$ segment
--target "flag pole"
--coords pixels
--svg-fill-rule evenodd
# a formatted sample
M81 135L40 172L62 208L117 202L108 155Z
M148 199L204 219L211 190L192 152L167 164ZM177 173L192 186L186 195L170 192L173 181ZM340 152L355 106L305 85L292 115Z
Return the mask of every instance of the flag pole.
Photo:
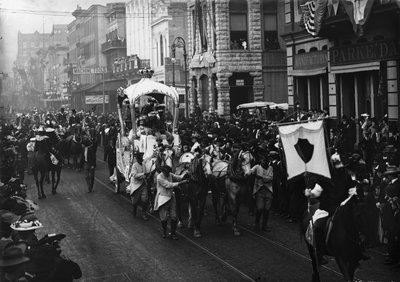
M320 121L322 120L323 121L328 118L325 117L323 118L318 118L303 120L290 122L278 123L274 125L278 126L293 125L298 124L311 122Z

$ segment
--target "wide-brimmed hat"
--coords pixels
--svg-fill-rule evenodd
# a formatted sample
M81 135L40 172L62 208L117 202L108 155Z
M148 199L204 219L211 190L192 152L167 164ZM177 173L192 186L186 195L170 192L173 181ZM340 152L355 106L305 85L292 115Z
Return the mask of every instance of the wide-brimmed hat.
M167 174L172 172L172 168L167 165L162 166L160 167L160 171Z
M397 152L397 149L393 146L395 145L389 145L385 146L385 147L383 151L383 153L393 153Z
M239 149L239 151L242 147L241 144L237 143L234 143L232 147L234 149Z
M279 153L276 151L271 151L268 153L268 157L274 158L275 157L279 157Z
M199 139L201 137L199 133L198 135L197 131L195 134L194 132L191 136L191 138L194 138Z
M18 220L12 224L11 223L11 227L13 230L20 231L26 231L38 229L43 227L42 223L40 222L36 216L32 213L27 213L29 214L24 215Z
M22 249L16 246L12 246L4 250L2 258L0 260L0 267L5 267L17 265L24 263L30 260L28 257L25 257Z
M382 174L386 176L389 175L393 175L400 174L400 168L390 165L392 166L389 166L387 167L385 172Z
M0 215L1 221L2 223L6 223L10 224L16 222L19 217L19 216L9 211L5 210L0 210Z

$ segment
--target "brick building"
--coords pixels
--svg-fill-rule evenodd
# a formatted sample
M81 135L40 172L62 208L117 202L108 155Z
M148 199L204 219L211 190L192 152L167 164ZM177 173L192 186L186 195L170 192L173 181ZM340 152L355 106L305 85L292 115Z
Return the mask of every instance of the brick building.
M237 105L247 102L258 101L265 101L282 102L287 100L286 89L286 69L284 43L279 37L284 27L281 23L284 16L284 7L280 1L272 0L213 0L201 1L197 0L188 2L189 14L189 25L188 48L190 60L191 100L191 111L197 103L203 111L216 111L220 115L228 115L236 110Z
M316 36L309 35L304 24L307 20L307 9L304 9L306 1L296 0L285 0L285 39L287 46L288 86L288 103L293 106L297 101L302 110L327 108L330 116L336 121L340 121L343 116L352 117L357 120L363 113L367 113L371 116L381 120L387 113L389 120L398 122L399 113L398 90L400 49L398 37L399 27L399 7L396 1L386 0L379 1L369 0L364 1L364 10L356 12L357 7L343 1L327 2L317 8L315 15L321 14L320 18L313 19L320 28ZM355 24L354 13L359 17Z

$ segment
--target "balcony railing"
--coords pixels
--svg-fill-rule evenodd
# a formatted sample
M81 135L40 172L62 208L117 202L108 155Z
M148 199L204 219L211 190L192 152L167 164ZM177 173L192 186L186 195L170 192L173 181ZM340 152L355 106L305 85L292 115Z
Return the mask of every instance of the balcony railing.
M102 44L102 52L105 53L111 50L116 49L126 49L126 42L125 40L121 40L117 39L118 40L111 40L106 42Z

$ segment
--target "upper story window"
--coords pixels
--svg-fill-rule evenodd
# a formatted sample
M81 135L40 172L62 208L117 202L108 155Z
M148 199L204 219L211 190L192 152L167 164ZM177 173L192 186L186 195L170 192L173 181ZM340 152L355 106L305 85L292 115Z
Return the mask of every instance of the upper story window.
M263 0L263 5L264 27L264 49L268 51L269 50L279 50L280 48L278 37L277 16L277 0Z
M230 33L231 49L240 49L245 50L249 49L248 38L248 33L247 0L231 0L229 10L230 8Z
M164 64L164 46L163 37L164 36L160 35L160 46L159 44L160 48L159 46L160 52L160 65L163 66Z

